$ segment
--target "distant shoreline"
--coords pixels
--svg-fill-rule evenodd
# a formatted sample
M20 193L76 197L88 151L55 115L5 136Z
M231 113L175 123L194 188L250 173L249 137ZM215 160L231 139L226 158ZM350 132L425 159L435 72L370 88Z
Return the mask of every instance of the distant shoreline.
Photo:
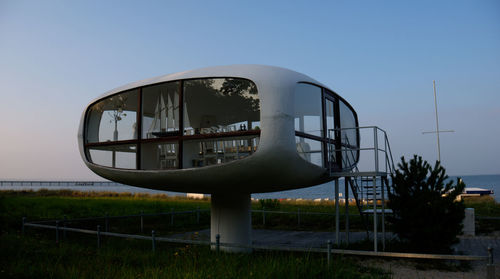
M166 194L172 196L186 196L185 192L177 192L156 190L125 185L109 181L90 181L80 180L52 181L54 185L49 185L49 181L43 180L34 181L36 180L24 181L27 185L9 186L5 186L5 182L10 182L19 183L23 180L0 180L0 190L7 190L13 187L12 190L23 190L48 188L53 189L68 189L82 191L106 191L119 192L142 193L154 193ZM255 193L250 196L256 199L302 199L306 200L329 199L334 199L334 194L333 183L330 182L325 184L309 187L277 192L261 193ZM450 176L449 179L454 180L459 177L463 179L467 187L476 187L494 190L495 195L493 195L496 201L500 203L500 174L498 175L482 175L460 176ZM31 182L42 182L44 185L34 186L28 185ZM340 193L344 194L344 186L341 182ZM71 184L71 186L65 185L56 185L57 183L64 184ZM94 183L94 185L85 185L89 183ZM349 197L353 197L351 192Z

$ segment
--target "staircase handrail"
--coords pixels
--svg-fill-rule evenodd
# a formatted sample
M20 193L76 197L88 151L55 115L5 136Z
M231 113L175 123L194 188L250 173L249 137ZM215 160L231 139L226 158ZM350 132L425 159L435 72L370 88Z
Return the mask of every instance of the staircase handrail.
M395 165L393 159L393 157L391 149L388 138L386 133L384 133L385 140L387 144L388 152L389 150L388 154L386 151L386 158L388 155L388 159L390 159L390 165L389 163L390 172L391 174L395 172Z
M359 135L359 130L364 129L373 129L375 134L376 134L375 130L380 130L383 134L385 148L380 148L380 143L375 144L374 141L373 146L362 148L361 145L354 147L351 146L347 136L344 135L345 141L341 137L341 142L347 143L347 146L343 146L339 149L334 148L334 143L328 142L328 160L330 161L335 152L339 151L341 152L349 150L353 156L353 151L373 150L378 153L379 152L383 152L385 161L386 168L385 173L391 174L395 172L395 167L392 152L386 131L376 126L362 126L358 127L348 127L342 128L328 129L328 139L334 139L333 132L340 131L356 129ZM351 166L348 168L342 168L343 171L350 170L357 166L357 163L355 166ZM332 172L332 166L333 165L329 164L328 168L331 174ZM346 158L342 158L342 162L347 162L343 160ZM350 163L350 160L346 161Z

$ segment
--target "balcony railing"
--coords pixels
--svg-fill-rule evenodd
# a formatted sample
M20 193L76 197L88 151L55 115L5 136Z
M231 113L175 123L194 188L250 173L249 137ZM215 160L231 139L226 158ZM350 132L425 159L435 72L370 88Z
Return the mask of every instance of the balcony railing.
M359 173L360 176L387 175L394 172L394 163L390 146L386 131L376 126L365 126L363 127L358 127L334 129L329 129L328 132L329 139L328 144L328 168L331 176L346 176L346 173ZM359 139L358 142L350 142L346 132L355 130L356 134ZM340 144L337 142L340 136Z

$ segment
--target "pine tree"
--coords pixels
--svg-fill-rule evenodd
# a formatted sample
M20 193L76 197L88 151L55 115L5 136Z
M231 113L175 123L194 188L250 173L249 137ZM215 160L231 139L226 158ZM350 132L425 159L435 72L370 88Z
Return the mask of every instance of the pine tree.
M392 224L393 230L399 237L401 241L406 242L413 251L441 253L447 253L451 251L451 246L459 241L457 237L462 231L462 221L464 217L464 206L462 201L457 201L457 196L463 192L465 185L459 178L455 184L451 181L446 182L448 177L438 160L433 168L419 156L415 155L408 163L403 156L395 173L392 177L392 185L388 192L389 200L388 206L393 210L393 215L388 217L388 221Z

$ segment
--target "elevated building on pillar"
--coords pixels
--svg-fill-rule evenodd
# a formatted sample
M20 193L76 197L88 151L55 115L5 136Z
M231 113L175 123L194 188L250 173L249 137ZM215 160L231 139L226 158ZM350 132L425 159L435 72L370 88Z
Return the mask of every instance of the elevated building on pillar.
M78 136L79 149L84 162L95 173L107 179L125 184L153 189L183 192L211 194L211 238L213 242L220 236L220 242L239 245L225 248L230 251L249 251L244 246L251 245L251 227L250 194L286 190L313 186L330 181L337 181L341 177L361 177L357 167L360 157L360 131L356 112L344 98L323 84L305 75L283 68L258 65L230 65L205 68L161 76L128 84L109 91L91 102L82 113ZM347 179L348 185L357 191L355 179ZM382 172L367 173L366 177L378 177Z

